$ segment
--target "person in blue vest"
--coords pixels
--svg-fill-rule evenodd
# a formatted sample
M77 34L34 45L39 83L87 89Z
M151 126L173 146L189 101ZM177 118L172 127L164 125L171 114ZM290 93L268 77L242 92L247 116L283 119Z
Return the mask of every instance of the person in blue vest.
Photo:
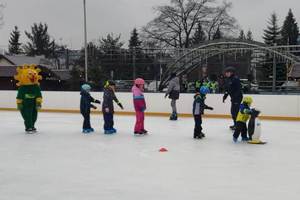
M235 68L231 67L227 67L225 70L225 93L223 97L223 102L224 104L226 100L229 95L231 99L231 114L233 122L233 125L229 127L231 128L229 129L235 130L236 126L236 120L240 105L243 98L242 87L240 80L235 74Z

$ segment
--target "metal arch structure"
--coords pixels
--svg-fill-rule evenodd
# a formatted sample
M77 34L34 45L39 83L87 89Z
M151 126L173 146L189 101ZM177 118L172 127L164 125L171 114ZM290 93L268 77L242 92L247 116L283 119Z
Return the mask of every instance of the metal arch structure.
M167 70L163 73L160 85L160 90L166 87L170 79L170 74L175 73L179 76L189 73L198 67L201 63L209 58L222 54L234 53L243 52L259 52L263 54L269 54L275 56L280 59L286 61L284 62L289 63L293 66L300 63L300 58L291 53L295 49L300 50L300 45L288 46L268 46L262 43L254 41L244 40L231 39L229 40L215 40L206 42L197 47L189 49L184 49L180 50L181 54L175 58L175 61L171 63L167 66Z

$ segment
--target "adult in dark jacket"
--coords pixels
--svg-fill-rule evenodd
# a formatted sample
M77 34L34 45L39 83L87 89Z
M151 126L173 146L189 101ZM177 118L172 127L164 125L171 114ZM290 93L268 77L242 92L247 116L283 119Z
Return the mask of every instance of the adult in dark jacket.
M207 94L211 91L206 86L202 86L199 91L198 91L194 97L193 108L193 114L195 123L194 132L194 139L200 139L204 137L205 137L205 135L202 131L202 116L204 113L204 109L213 110L213 108L208 106L205 104L206 94Z
M87 133L94 132L94 130L91 126L90 119L90 110L91 108L96 109L98 108L92 104L92 102L95 103L99 104L102 103L98 100L95 100L92 96L91 98L90 92L91 88L90 85L86 84L83 84L81 88L81 94L80 92L81 97L80 104L80 111L84 119L83 124L83 133Z
M118 106L122 109L124 108L117 98L115 94L115 83L112 81L107 81L104 86L103 99L102 109L104 121L104 130L105 134L112 134L117 132L117 130L113 127L114 125L114 119L113 121L114 113L114 106L113 102L116 102Z
M235 130L236 125L236 121L237 115L239 111L239 108L243 98L242 90L242 86L240 80L235 74L235 68L231 67L227 67L225 70L225 93L223 97L223 102L224 104L226 100L229 95L231 99L231 114L233 121L234 124L231 126L229 127L233 130Z
M170 100L171 98L171 103L172 113L170 117L170 120L176 120L178 119L177 112L176 102L179 98L180 94L180 81L178 77L177 78L176 73L172 73L171 76L171 80L169 82L168 89L165 95L165 97L169 97Z

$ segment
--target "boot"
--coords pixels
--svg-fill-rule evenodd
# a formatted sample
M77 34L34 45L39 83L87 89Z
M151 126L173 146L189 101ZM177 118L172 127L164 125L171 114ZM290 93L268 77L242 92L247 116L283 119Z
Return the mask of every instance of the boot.
M172 121L176 121L178 119L177 114L178 113L172 113L170 117L171 122Z

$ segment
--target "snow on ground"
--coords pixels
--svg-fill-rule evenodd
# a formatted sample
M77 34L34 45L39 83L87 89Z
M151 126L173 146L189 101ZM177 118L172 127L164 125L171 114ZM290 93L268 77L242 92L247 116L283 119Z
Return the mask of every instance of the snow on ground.
M262 138L269 143L265 145L232 144L232 134L228 129L231 120L217 119L204 119L204 128L207 138L201 141L192 139L193 123L193 118L183 118L176 122L171 122L167 118L151 117L146 117L146 127L151 134L144 137L133 137L132 132L134 121L134 116L116 116L115 123L119 133L115 135L104 135L101 129L103 122L101 116L93 115L91 121L97 133L89 135L84 135L80 132L82 120L80 115L76 114L41 113L37 125L39 133L32 135L25 134L21 117L18 112L0 112L0 200L100 200L184 200L202 199L217 200L223 199L238 200L265 200L300 199L300 155L300 122L263 121L262 128ZM158 153L160 147L166 147L170 152L164 153Z

